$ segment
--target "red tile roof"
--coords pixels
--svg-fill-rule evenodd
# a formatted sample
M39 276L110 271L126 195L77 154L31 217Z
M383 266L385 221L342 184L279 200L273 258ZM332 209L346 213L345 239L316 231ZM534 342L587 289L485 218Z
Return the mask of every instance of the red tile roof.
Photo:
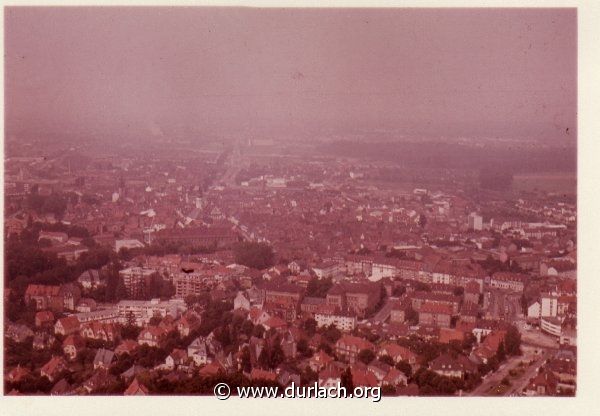
M250 379L253 380L261 379L266 380L273 381L277 380L277 374L273 372L269 371L261 370L263 369L253 368L250 374Z
M147 387L139 382L136 377L134 379L127 389L125 390L124 395L147 395L149 392Z
M451 315L453 314L453 310L452 306L445 304L440 304L425 302L420 309L420 313L425 313L444 314Z

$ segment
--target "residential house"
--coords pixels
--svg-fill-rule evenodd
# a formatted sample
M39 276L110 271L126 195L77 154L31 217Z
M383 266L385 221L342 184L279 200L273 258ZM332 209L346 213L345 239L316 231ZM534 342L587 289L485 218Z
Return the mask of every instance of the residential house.
M76 306L76 311L80 313L88 313L96 311L97 308L97 304L95 300L90 298L81 298Z
M7 381L15 383L19 382L26 377L31 373L30 370L25 367L20 367L22 366L18 365L17 366L8 372L5 377Z
M201 321L200 322L200 317L196 314L192 312L188 312L176 322L176 327L181 337L185 337L189 335L193 331L197 329L200 325Z
M41 311L36 313L35 316L35 326L38 327L52 327L54 324L54 315L51 311L47 310L45 311Z
M367 349L376 350L373 344L365 339L357 337L350 335L344 335L335 343L335 350L338 356L345 358L350 364L354 364L360 351Z
M440 327L450 327L453 312L452 307L446 304L437 304L426 302L421 307L418 314L419 316L419 325L432 325Z
M471 281L465 286L464 291L464 299L463 297L464 302L471 302L475 304L479 304L479 299L481 292L481 288L479 284L475 281Z
M524 390L524 394L528 396L553 396L557 394L558 381L556 377L552 371L540 371L535 377L531 378L528 384Z
M367 369L370 372L374 374L379 384L381 384L382 381L386 376L390 370L393 367L377 359L376 359L368 364Z
M62 357L58 356L53 356L48 362L41 367L40 371L40 375L46 377L49 381L53 382L59 374L68 369L67 362Z
M454 358L447 354L443 354L430 362L429 369L440 375L450 377L463 378L468 373L473 373L478 370L475 365L465 357L461 356Z
M391 342L384 342L379 348L378 357L389 356L393 359L395 363L402 361L407 361L411 365L415 365L417 361L417 354L414 353L407 348Z
M106 285L106 279L101 277L99 270L90 269L83 272L77 279L77 280L85 290L90 290Z
M63 378L57 382L52 388L50 392L51 397L52 396L63 396L70 395L74 394L74 389L72 385L64 378Z
M238 293L234 299L234 310L242 309L243 310L250 310L250 301L242 291L238 292Z
M92 339L99 340L107 342L115 342L120 336L119 332L118 327L113 324L109 323L104 323L96 321L91 321L93 322L86 323L81 326L80 333L84 338L88 339Z
M185 350L176 348L165 358L165 364L168 369L173 370L180 366L185 365L188 359L188 356Z
M249 312L248 316L249 320L254 324L252 325L262 325L267 321L269 320L271 316L265 311L263 309L255 308L257 307L252 307Z
M351 369L353 385L355 386L368 387L376 387L380 385L375 375L371 372L365 369L353 367Z
M139 382L137 378L134 378L134 379L128 387L124 392L124 395L129 396L141 396L148 395L149 391L147 387L143 384Z
M46 332L41 331L35 333L33 340L32 346L34 350L43 350L52 347L56 341L56 338L52 335Z
M282 370L278 375L278 383L282 386L286 387L294 383L295 387L301 385L301 377L299 374L285 370Z
M158 347L164 339L168 332L163 327L157 326L149 326L141 331L138 337L138 343L141 345L147 345L151 347Z
M204 365L212 361L209 356L209 354L205 339L203 337L199 337L192 341L192 343L188 346L187 350L187 354L192 360L195 365L200 366Z
M71 315L57 320L54 326L54 330L55 334L66 336L80 331L80 322L76 316Z
M222 366L222 365L217 362L212 362L203 366L198 372L198 373L201 378L204 377L212 377L217 376L220 372L224 372L225 370Z
M410 295L412 307L415 311L419 312L423 304L438 305L444 305L449 306L451 311L450 314L454 315L458 314L460 302L460 298L458 296L445 294L441 293L435 293L423 291L416 291Z
M272 382L277 381L277 373L270 371L263 370L258 368L253 368L250 374L249 378L253 381L259 380L274 381Z
M70 360L74 360L79 352L85 348L85 342L81 336L75 333L68 336L65 339L62 344L64 355Z
M319 371L318 378L318 386L328 388L337 388L341 381L341 373L338 369L332 368L327 368Z
M115 354L113 351L102 348L97 350L97 351L93 361L93 369L107 369L110 367L115 356Z
M308 364L312 371L317 372L326 367L335 360L333 358L321 349L313 354L313 356L309 359Z
M135 341L130 339L125 339L127 340L123 340L115 349L114 352L117 357L123 354L127 354L132 355L139 346L138 342Z
M537 300L533 300L535 301L530 302L527 307L527 318L530 320L536 320L540 318L541 316L541 305L539 301Z
M89 394L102 390L107 388L116 382L116 377L112 375L106 370L101 368L92 375L89 379L84 382L82 386L85 391Z
M404 373L393 367L391 367L388 372L382 380L382 385L387 385L396 387L401 386L406 386L408 379Z
M338 311L342 311L346 310L356 314L359 318L364 317L367 311L375 306L381 298L381 285L378 283L339 283L330 288L326 297L327 304L335 306Z
M29 338L34 336L34 332L27 326L21 324L7 323L5 333L8 338L18 343L23 343Z
M510 272L497 272L492 275L490 281L490 287L509 290L520 293L523 292L524 286L527 280L527 276L523 274L514 273Z

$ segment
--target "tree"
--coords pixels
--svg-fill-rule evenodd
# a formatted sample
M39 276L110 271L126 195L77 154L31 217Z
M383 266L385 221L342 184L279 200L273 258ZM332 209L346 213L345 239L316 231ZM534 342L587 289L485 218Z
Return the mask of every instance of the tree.
M420 214L419 216L418 223L421 228L425 228L425 227L427 223L427 218L424 214Z
M500 362L504 361L506 358L506 354L504 344L504 342L500 342L496 353L499 363Z
M315 277L309 281L306 292L305 296L316 297L324 298L331 287L332 287L333 283L331 278L324 278L320 279Z
M121 337L124 339L132 339L134 340L138 338L140 331L141 333L141 328L136 326L133 324L127 324L121 328Z
M385 396L394 396L397 394L396 387L392 385L388 384L386 384L382 386L382 395Z
M161 316L155 315L151 318L150 319L148 324L151 326L155 326L159 325L162 320Z
M453 293L456 296L462 296L464 293L464 288L460 286L458 286L454 288Z
M392 292L392 296L397 297L401 297L406 291L406 287L404 286L397 286L393 288Z
M520 349L521 341L521 335L517 328L512 324L508 329L504 340L505 348L507 354L512 356L517 355L521 355L521 347Z
M391 366L394 366L394 361L392 357L388 355L384 355L379 358L379 360L382 362Z
M417 291L424 291L429 292L431 291L431 287L427 284L423 282L417 281L412 283L414 283L414 289Z
M301 373L301 384L304 386L311 385L315 382L318 381L318 373L314 371L309 367L311 366L307 366L305 370Z
M258 361L262 368L269 368L273 369L276 368L284 361L285 357L282 349L278 342L275 342L274 345L267 344L258 357Z
M122 278L119 277L117 283L115 291L114 299L117 301L124 299L127 299L128 295L127 289Z
M359 353L357 357L359 361L363 362L364 364L368 364L374 360L375 358L375 354L372 350L368 349L364 349L359 352Z
M267 243L247 242L242 242L234 245L234 254L236 263L257 269L264 269L273 265L274 259L274 254L272 248Z
M322 350L323 351L329 355L333 355L333 350L331 346L327 343L325 342L321 342L318 347L318 350Z
M249 348L246 346L242 349L241 356L241 365L242 369L245 373L249 373L250 372L252 367L251 364L251 359L250 352Z
M128 311L126 314L126 321L128 326L135 326L136 324L136 319L134 314L133 311Z
M493 371L497 371L499 364L498 358L494 355L489 359L487 364L489 368Z
M297 342L297 350L300 355L301 356L307 358L311 356L312 354L307 341L304 337Z
M471 333L473 332L468 332L465 336L463 340L462 345L463 350L467 351L471 351L476 342L476 337Z
M352 392L354 389L353 379L350 367L347 367L342 373L340 379L340 385L345 388L347 392Z
M405 360L402 360L397 363L395 367L400 371L406 375L409 378L412 374L412 367L409 363L409 362Z
M405 310L405 320L409 323L413 325L414 325L418 324L419 318L419 316L417 312L410 306Z
M253 336L258 338L262 338L265 332L265 327L260 324L253 326L252 334Z
M254 326L250 320L245 320L242 324L240 328L240 332L244 334L248 337L250 337L251 336L253 332Z
M340 330L336 328L333 324L330 324L325 330L322 334L326 341L327 341L332 344L336 343L341 337L342 335Z
M274 369L278 367L285 359L285 355L281 347L279 342L277 342L271 349L270 354L270 358L269 362L270 368Z
M316 331L317 326L317 322L312 318L309 318L304 321L304 326L303 324L304 329L309 336L313 336Z

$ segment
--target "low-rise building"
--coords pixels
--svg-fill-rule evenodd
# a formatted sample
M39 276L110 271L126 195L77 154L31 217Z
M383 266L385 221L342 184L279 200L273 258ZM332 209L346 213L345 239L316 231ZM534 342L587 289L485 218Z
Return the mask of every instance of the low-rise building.
M356 326L357 321L355 316L339 314L334 314L316 313L314 316L315 321L316 321L319 328L326 326L333 325L341 331L346 332L352 331Z

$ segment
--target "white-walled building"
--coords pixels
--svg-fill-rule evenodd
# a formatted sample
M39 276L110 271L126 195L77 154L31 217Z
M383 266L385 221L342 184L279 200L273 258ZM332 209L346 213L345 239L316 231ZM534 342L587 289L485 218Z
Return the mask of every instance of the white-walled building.
M137 300L122 300L117 305L120 319L124 322L126 322L133 316L137 325L141 326L148 323L152 317L157 316L163 318L168 315L172 316L174 318L178 318L181 314L187 310L187 305L182 299L172 299L168 301L162 301L159 299L153 299L149 301Z
M470 230L482 231L483 227L483 217L473 212L468 217L468 226Z
M533 319L539 319L541 315L541 305L539 301L534 302L528 306L527 311L527 317Z
M558 301L557 297L552 295L546 294L542 294L541 299L541 308L540 317L556 317L558 313Z
M328 326L333 324L335 327L341 331L352 331L356 326L357 321L355 316L349 316L333 314L316 313L314 317L318 327Z
M540 326L541 330L551 335L555 336L560 337L562 333L562 323L559 319L552 317L542 317L540 321Z

